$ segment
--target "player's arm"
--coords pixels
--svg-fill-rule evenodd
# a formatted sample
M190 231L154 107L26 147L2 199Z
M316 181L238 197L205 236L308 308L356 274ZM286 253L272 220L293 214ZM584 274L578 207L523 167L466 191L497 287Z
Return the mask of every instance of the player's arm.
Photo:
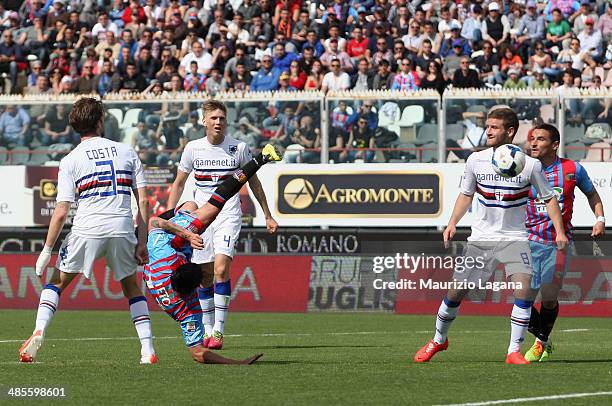
M266 227L269 233L274 233L278 230L278 225L272 216L272 215L268 206L267 199L261 183L256 174L254 174L248 182L250 188L259 204L263 210L266 221Z
M540 161L536 161L533 168L530 181L535 186L538 196L545 201L547 213L552 221L556 232L556 238L557 248L562 250L566 248L569 242L565 232L561 210L557 199L554 194L552 187L544 176Z
M586 195L590 206L592 210L596 217L596 222L593 226L591 237L596 237L604 235L605 231L605 219L604 215L603 204L600 196L595 188L593 188L592 192Z
M189 231L182 227L174 223L159 217L151 217L149 220L149 230L156 228L162 229L167 232L178 236L190 242L191 246L195 249L204 249L203 239L198 235Z
M133 189L138 206L137 223L137 228L138 232L137 237L138 241L135 256L140 266L148 262L147 239L148 235L147 231L147 227L149 212L148 200L146 197L145 187L138 187L140 188Z
M179 168L177 171L177 174L172 186L168 202L168 208L175 208L184 190L185 184L188 178L189 174L183 171Z
M456 226L472 205L473 197L476 190L476 177L472 165L473 159L469 159L475 155L471 155L467 160L463 176L461 180L460 188L460 192L457 198L448 224L443 233L443 239L445 247L448 248L448 243L454 236L456 232Z

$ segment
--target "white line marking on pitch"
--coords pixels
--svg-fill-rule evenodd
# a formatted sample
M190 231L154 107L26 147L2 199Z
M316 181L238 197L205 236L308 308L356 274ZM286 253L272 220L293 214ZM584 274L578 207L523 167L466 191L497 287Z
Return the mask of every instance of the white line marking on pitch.
M500 400L456 404L446 405L447 406L477 406L494 405L501 404L522 403L539 401L546 400L558 400L563 399L578 398L600 396L612 396L612 390L607 392L576 393L557 395L534 397L520 398Z
M422 330L420 331L397 331L393 332L377 331L340 332L308 333L268 333L246 334L226 334L225 337L299 337L322 336L335 336L358 335L395 335L418 334L428 334L433 332L430 330ZM46 341L106 341L137 340L136 336L131 337L88 337L66 338L50 338L44 340ZM453 334L497 333L494 331L454 331ZM4 340L0 340L0 344L9 343L22 343L25 339L8 339ZM573 332L577 332L592 331L589 329L570 329L568 330L559 330L560 333ZM178 336L154 336L154 339L162 340L169 339L177 339L182 337Z

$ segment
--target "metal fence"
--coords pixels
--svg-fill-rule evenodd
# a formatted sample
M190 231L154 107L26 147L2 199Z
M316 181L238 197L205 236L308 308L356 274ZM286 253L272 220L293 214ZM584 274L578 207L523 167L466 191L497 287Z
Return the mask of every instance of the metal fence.
M360 162L463 162L472 151L485 147L484 124L486 112L494 105L506 104L517 111L521 123L513 143L524 146L533 123L546 122L557 125L561 134L560 154L576 160L601 162L612 160L612 112L608 113L612 100L612 91L601 89L502 90L454 89L446 91L442 98L436 91L398 92L379 91L323 93L317 92L296 92L232 93L218 94L214 98L225 102L228 109L228 134L245 142L255 150L270 141L285 150L285 162L321 163ZM201 104L210 98L205 94L194 93L158 94L108 95L104 100L107 110L104 136L134 146L145 163L163 166L178 162L182 145L187 141L201 137L203 133ZM0 96L0 164L54 165L79 141L68 125L68 114L76 96L57 96Z

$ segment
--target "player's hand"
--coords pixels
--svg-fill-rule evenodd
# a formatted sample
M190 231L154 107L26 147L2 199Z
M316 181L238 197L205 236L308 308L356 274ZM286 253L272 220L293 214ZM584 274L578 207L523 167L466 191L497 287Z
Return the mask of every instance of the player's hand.
M599 221L595 223L593 227L591 237L599 237L604 235L605 233L605 225L603 222Z
M45 245L38 258L36 262L35 269L37 277L41 277L48 264L50 261L52 252L52 248Z
M190 243L192 248L194 249L201 250L204 248L203 240L201 236L197 234L193 233L190 233L187 239Z
M555 241L558 249L560 250L564 250L568 247L569 243L569 241L565 233L561 233L563 234L557 234Z
M276 232L278 228L278 223L271 217L270 217L266 219L266 226L268 233L270 233L271 234Z
M454 236L456 232L456 226L452 225L449 224L445 229L443 233L444 248L448 248L449 246L449 242Z
M135 257L137 261L138 265L143 265L147 263L148 261L148 253L147 248L145 244L138 244L135 251Z

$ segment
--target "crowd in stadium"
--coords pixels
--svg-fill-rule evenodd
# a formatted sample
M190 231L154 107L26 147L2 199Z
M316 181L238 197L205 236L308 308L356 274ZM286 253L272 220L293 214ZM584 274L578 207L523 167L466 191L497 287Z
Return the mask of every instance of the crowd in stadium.
M557 88L560 93L574 87L612 86L612 44L612 4L603 0L498 1L440 0L328 0L318 1L286 0L26 0L3 2L0 6L0 70L4 93L35 93L65 94L146 92L156 95L181 91L205 91L211 95L224 91L379 89L435 89L442 93L446 87ZM33 136L19 137L26 121L37 119L10 106L0 117L2 144L30 145ZM37 137L41 145L59 142L73 142L64 113L53 109L39 112L46 118L41 120L42 134ZM570 105L572 120L579 122L582 109L587 108L596 116L607 115L609 105L601 103L577 105ZM154 132L159 122L150 117L144 124Z

